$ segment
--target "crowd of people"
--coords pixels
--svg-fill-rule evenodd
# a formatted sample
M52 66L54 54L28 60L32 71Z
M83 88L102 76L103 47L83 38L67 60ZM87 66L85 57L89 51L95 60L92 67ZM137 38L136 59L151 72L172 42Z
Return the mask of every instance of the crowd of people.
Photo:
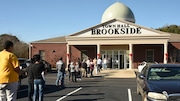
M55 86L59 88L65 88L64 82L65 76L66 75L68 75L68 81L70 82L74 82L81 81L82 79L82 77L93 77L95 73L96 74L102 70L102 68L106 69L107 67L107 60L105 59L104 58L103 62L101 58L95 59L97 58L92 59L88 58L87 61L85 58L82 62L79 58L75 61L69 61L68 68L68 73L66 73L66 67L62 57L60 57L60 58L56 63L57 77L55 81ZM36 56L35 54L31 60L31 64L27 67L28 81L28 97L29 101L34 101L38 100L39 101L43 101L44 88L45 84L45 76L44 76L46 73L45 67L43 63L42 61L41 63L41 59L40 55L37 54Z
M0 101L16 101L17 96L18 84L20 73L20 65L18 60L15 54L12 53L14 46L13 42L12 42L8 40L3 44L4 48L0 53L0 92ZM38 55L34 55L31 61L31 64L27 67L28 83L28 100L31 101L43 101L43 96L45 81L44 75L46 71L45 72L45 67L43 63L42 64L40 55L36 54Z
M95 74L96 74L102 70L102 68L105 69L107 69L107 65L108 61L105 57L103 60L101 58L95 59L97 58L91 59L92 58L83 59L82 61L78 58L77 60L73 61L69 61L68 68L68 80L72 82L77 82L77 80L82 80L82 77L93 77L94 75Z
M21 74L20 66L19 62L15 54L12 53L14 47L13 47L14 45L12 41L7 40L4 44L3 43L4 48L0 53L0 92L0 101L16 101L17 97L17 92L19 84L18 82L19 80L20 72ZM46 73L45 67L43 63L39 54L35 54L37 55L34 55L29 66L27 67L28 83L28 101L43 101L44 88L45 82L45 78L44 76Z
M1 51L0 54L0 101L16 101L17 96L18 84L20 72L20 65L18 60L16 56L12 53L13 49L13 42L12 42L8 40L4 43L4 50ZM63 88L65 87L64 82L65 75L69 75L68 76L69 83L70 82L76 82L82 80L82 77L93 77L95 73L96 74L102 70L102 66L105 70L107 67L107 62L106 58L104 58L103 62L101 58L95 59L97 58L91 59L89 58L82 61L79 58L75 61L69 61L68 68L68 73L66 74L66 67L62 57L56 62L57 76L57 78L54 84L58 87ZM27 67L26 72L27 70L28 86L28 101L43 101L44 91L45 81L45 77L46 71L44 63L41 60L41 55L37 54L33 56L34 57L30 60L30 64Z

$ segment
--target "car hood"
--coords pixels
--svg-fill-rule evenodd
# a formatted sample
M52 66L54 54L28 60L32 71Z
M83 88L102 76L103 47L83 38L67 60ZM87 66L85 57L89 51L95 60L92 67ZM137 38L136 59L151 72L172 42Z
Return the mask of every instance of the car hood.
M172 80L174 81L170 80L163 80L157 81L159 80L155 81L147 81L147 83L148 91L157 92L161 93L165 91L169 94L180 93L180 80Z

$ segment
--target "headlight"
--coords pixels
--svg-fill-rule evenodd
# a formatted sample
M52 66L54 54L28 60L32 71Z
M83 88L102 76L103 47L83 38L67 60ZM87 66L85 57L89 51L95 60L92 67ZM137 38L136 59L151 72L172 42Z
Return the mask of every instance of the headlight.
M167 100L167 97L164 95L160 93L150 92L149 91L148 96L149 98L153 99L166 100Z

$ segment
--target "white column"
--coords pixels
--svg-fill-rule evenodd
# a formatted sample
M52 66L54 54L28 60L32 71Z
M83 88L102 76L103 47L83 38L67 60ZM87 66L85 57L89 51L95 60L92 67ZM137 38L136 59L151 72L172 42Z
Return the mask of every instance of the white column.
M66 44L67 50L67 54L66 55L67 59L66 63L67 67L68 67L70 55L69 50L69 46L70 48L69 44Z
M99 54L100 56L100 46L101 45L97 44L97 59Z
M31 44L29 44L29 59L31 59Z
M133 61L133 46L130 42L129 47L129 69L132 69L133 67L133 63L132 65Z
M32 57L32 48L33 46L30 42L29 45L29 59L33 58Z
M168 47L167 49L168 45L167 43L164 43L164 64L167 64L168 58Z
M125 59L124 64L124 69L127 69L127 60L126 62L127 58L125 53L124 55L124 61ZM119 64L120 64L120 63L119 62Z

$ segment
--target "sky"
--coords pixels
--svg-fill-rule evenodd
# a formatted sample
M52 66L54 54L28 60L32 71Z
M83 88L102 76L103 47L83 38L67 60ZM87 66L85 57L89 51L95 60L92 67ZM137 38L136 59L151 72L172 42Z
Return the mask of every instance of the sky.
M130 8L134 14L136 20L136 24L142 26L149 28L154 28L154 29L169 25L180 25L180 0L0 0L0 34L10 34L17 37L20 40L26 43L29 43L35 41L69 35L91 27L97 25L101 23L101 19L104 12L108 7L118 1L124 4Z

